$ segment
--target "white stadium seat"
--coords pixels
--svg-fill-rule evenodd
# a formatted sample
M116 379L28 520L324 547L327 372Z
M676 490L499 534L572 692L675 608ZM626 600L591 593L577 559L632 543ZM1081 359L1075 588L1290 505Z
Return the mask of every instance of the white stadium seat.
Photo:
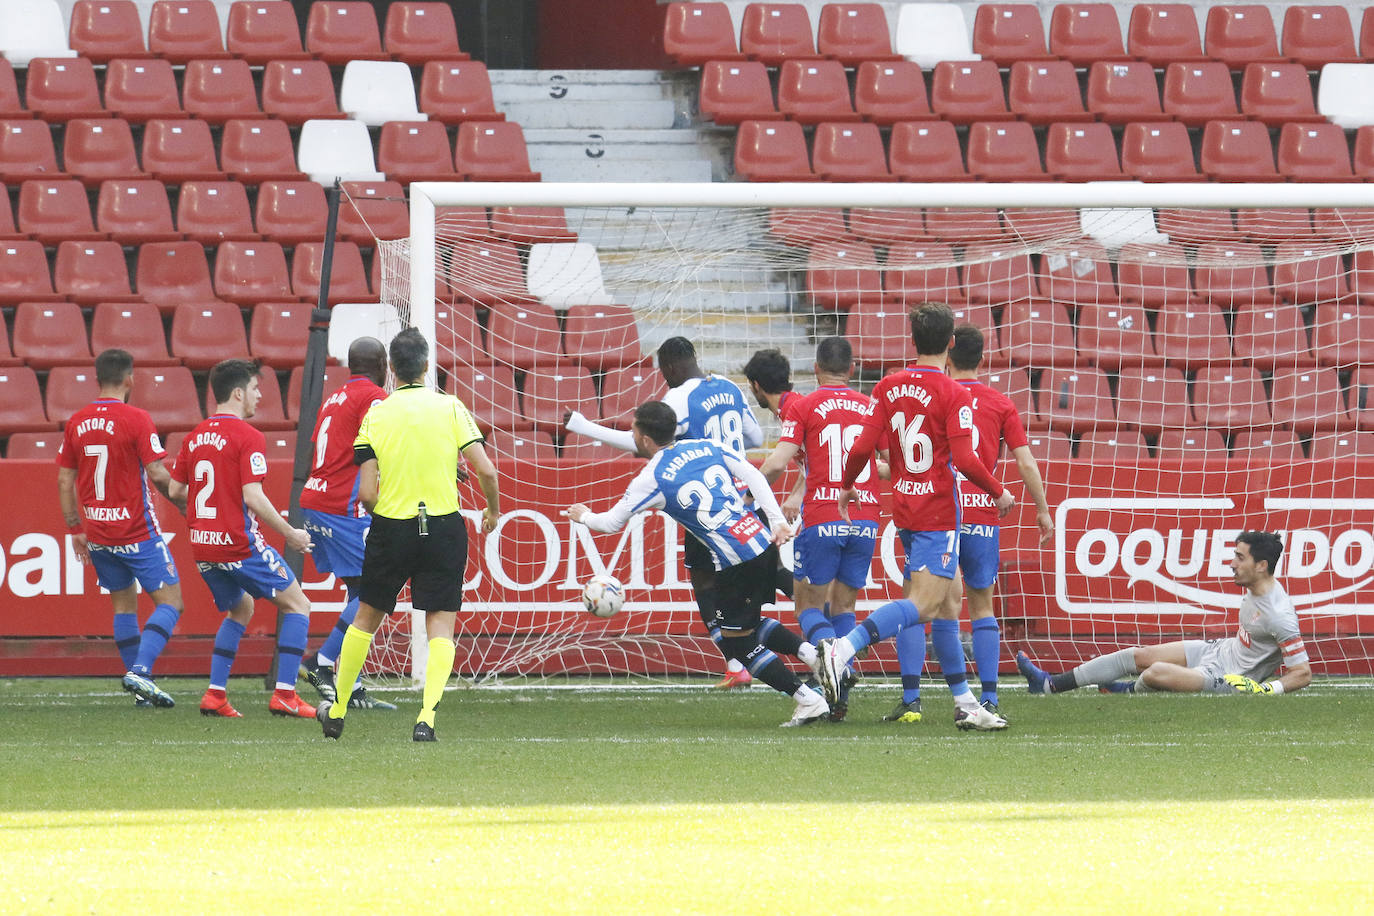
M1374 124L1374 64L1328 64L1321 68L1318 90L1317 107L1320 114L1344 129L1353 129L1366 125Z
M610 305L613 301L604 286L600 264L595 245L580 243L544 243L531 245L529 255L527 283L530 293L551 307L561 309L573 305Z
M388 121L424 121L429 117L419 111L410 67L402 62L354 60L346 64L340 94L340 109L350 117L371 127L377 127Z
M331 310L328 341L328 355L346 366L349 347L353 341L362 336L372 336L387 342L404 327L394 306L388 303L338 303Z
M981 56L972 51L970 34L960 6L950 3L907 3L900 7L896 32L895 52L927 69L942 61L958 61L981 60Z
M376 169L371 140L366 123L352 120L307 120L302 127L298 146L297 159L299 169L309 175L310 179L326 186L332 185L336 177L343 180L380 181L386 177Z
M17 68L27 67L30 60L37 57L58 58L76 57L77 53L69 45L68 30L62 11L56 0L6 0L2 10L3 26L0 26L0 53Z

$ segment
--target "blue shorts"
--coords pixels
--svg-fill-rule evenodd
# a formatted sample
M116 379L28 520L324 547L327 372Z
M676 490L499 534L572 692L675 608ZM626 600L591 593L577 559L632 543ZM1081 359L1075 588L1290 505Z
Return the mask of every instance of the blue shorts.
M178 584L179 578L172 558L164 541L159 537L128 545L106 545L89 544L91 563L96 572L98 585L112 592L128 589L136 579L145 592L153 592L164 586Z
M958 566L959 556L959 537L957 531L914 531L907 529L899 529L899 533L906 555L905 576L909 578L912 573L924 570L943 578L953 579Z
M963 524L960 529L958 562L965 582L972 588L983 589L992 586L996 581L999 568L999 526L982 524Z
M321 573L331 573L341 578L361 576L366 540L371 523L370 515L359 518L330 514L302 508L303 526L311 534L314 544L310 555L317 571Z
M256 550L248 557L238 561L219 563L199 562L198 567L205 582L210 589L217 609L224 613L234 608L245 593L256 599L273 597L296 581L292 572L278 553L270 546L264 545L260 552Z
M815 586L824 586L837 579L850 588L861 589L866 586L878 538L878 524L872 521L848 522L839 521L807 526L794 539L794 574L796 578Z

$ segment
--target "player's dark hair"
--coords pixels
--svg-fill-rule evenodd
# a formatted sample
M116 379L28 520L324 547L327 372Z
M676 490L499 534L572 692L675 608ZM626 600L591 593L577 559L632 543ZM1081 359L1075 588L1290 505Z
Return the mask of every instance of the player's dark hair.
M774 394L793 390L790 378L791 367L786 357L776 348L757 350L751 357L744 367L744 374L748 380L757 384L765 393Z
M964 324L954 328L954 343L949 352L949 359L955 370L970 371L977 368L983 357L985 341L982 331L972 324Z
M235 389L245 387L259 374L259 362L241 359L229 359L216 364L209 372L209 385L217 404L228 403Z
M694 345L686 337L676 336L667 339L660 345L657 351L657 358L660 368L666 365L677 365L697 359Z
M678 423L676 413L672 407L661 401L652 401L641 404L635 411L634 424L642 433L658 445L663 446L671 444L675 439Z
M821 371L832 374L847 374L852 366L852 346L846 338L837 336L826 337L818 344L816 354L816 365Z
M925 302L912 309L909 316L913 342L919 355L938 355L947 352L954 329L954 319L952 311L944 304Z
M1248 530L1236 536L1237 543L1243 543L1248 545L1251 557L1256 561L1266 561L1268 574L1274 575L1278 561L1283 551L1282 541L1278 534L1272 532Z
M96 358L94 364L97 383L100 387L113 387L122 384L125 378L133 372L134 360L130 353L122 349L113 348L102 351Z
M418 381L424 376L429 354L428 341L417 328L406 328L398 333L391 341L389 350L392 369L398 381L409 384Z

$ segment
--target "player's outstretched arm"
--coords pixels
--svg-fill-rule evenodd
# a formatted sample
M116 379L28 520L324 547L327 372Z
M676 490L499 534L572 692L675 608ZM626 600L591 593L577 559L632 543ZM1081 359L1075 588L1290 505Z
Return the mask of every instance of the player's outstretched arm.
M184 513L186 508L186 495L184 491L179 494L179 498L173 498L171 487L172 480L162 460L158 459L145 465L145 471L150 481L158 491Z
M769 484L774 484L797 455L798 448L795 443L780 441L765 460L759 469Z
M646 465L631 481L625 493L615 505L605 512L594 514L586 504L578 503L569 506L565 513L573 522L583 524L592 530L602 533L610 533L621 530L635 513L664 507L665 503L664 495L658 486L650 465Z
M584 435L631 454L636 454L638 450L631 431L616 430L590 420L576 410L565 411L564 424L567 432Z
M1028 446L1020 446L1012 451L1021 477L1036 507L1036 522L1040 532L1040 545L1046 545L1054 535L1054 522L1048 505L1045 488L1035 457Z
M1259 682L1247 676L1238 674L1225 674L1222 679L1237 693L1271 696L1300 690L1310 684L1312 675L1310 665L1306 663L1300 663L1287 669L1282 677L1266 682Z
M64 521L72 537L73 551L80 562L85 563L89 561L89 550L88 541L83 529L81 512L76 487L77 471L73 468L60 467L58 471L58 488L59 502Z
M500 512L499 478L494 464L486 453L482 443L474 442L465 447L462 452L464 458L475 474L486 501L483 517L482 528L484 533L491 533L495 528Z
M251 511L268 527L283 537L288 548L304 553L309 553L313 545L310 534L305 530L292 527L275 508L271 501L264 493L260 482L249 482L242 486L244 504Z

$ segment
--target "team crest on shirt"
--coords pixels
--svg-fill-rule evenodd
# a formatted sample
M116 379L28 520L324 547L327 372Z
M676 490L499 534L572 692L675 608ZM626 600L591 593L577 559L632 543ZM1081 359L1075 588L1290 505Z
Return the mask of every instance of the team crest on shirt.
M255 475L265 475L267 471L267 464L265 456L262 452L254 452L250 457L250 468Z
M283 580L289 580L289 576L288 571L284 568L279 566L276 570L276 574Z
M951 554L947 552L942 554L942 558L941 563L942 567L948 567L951 562Z

